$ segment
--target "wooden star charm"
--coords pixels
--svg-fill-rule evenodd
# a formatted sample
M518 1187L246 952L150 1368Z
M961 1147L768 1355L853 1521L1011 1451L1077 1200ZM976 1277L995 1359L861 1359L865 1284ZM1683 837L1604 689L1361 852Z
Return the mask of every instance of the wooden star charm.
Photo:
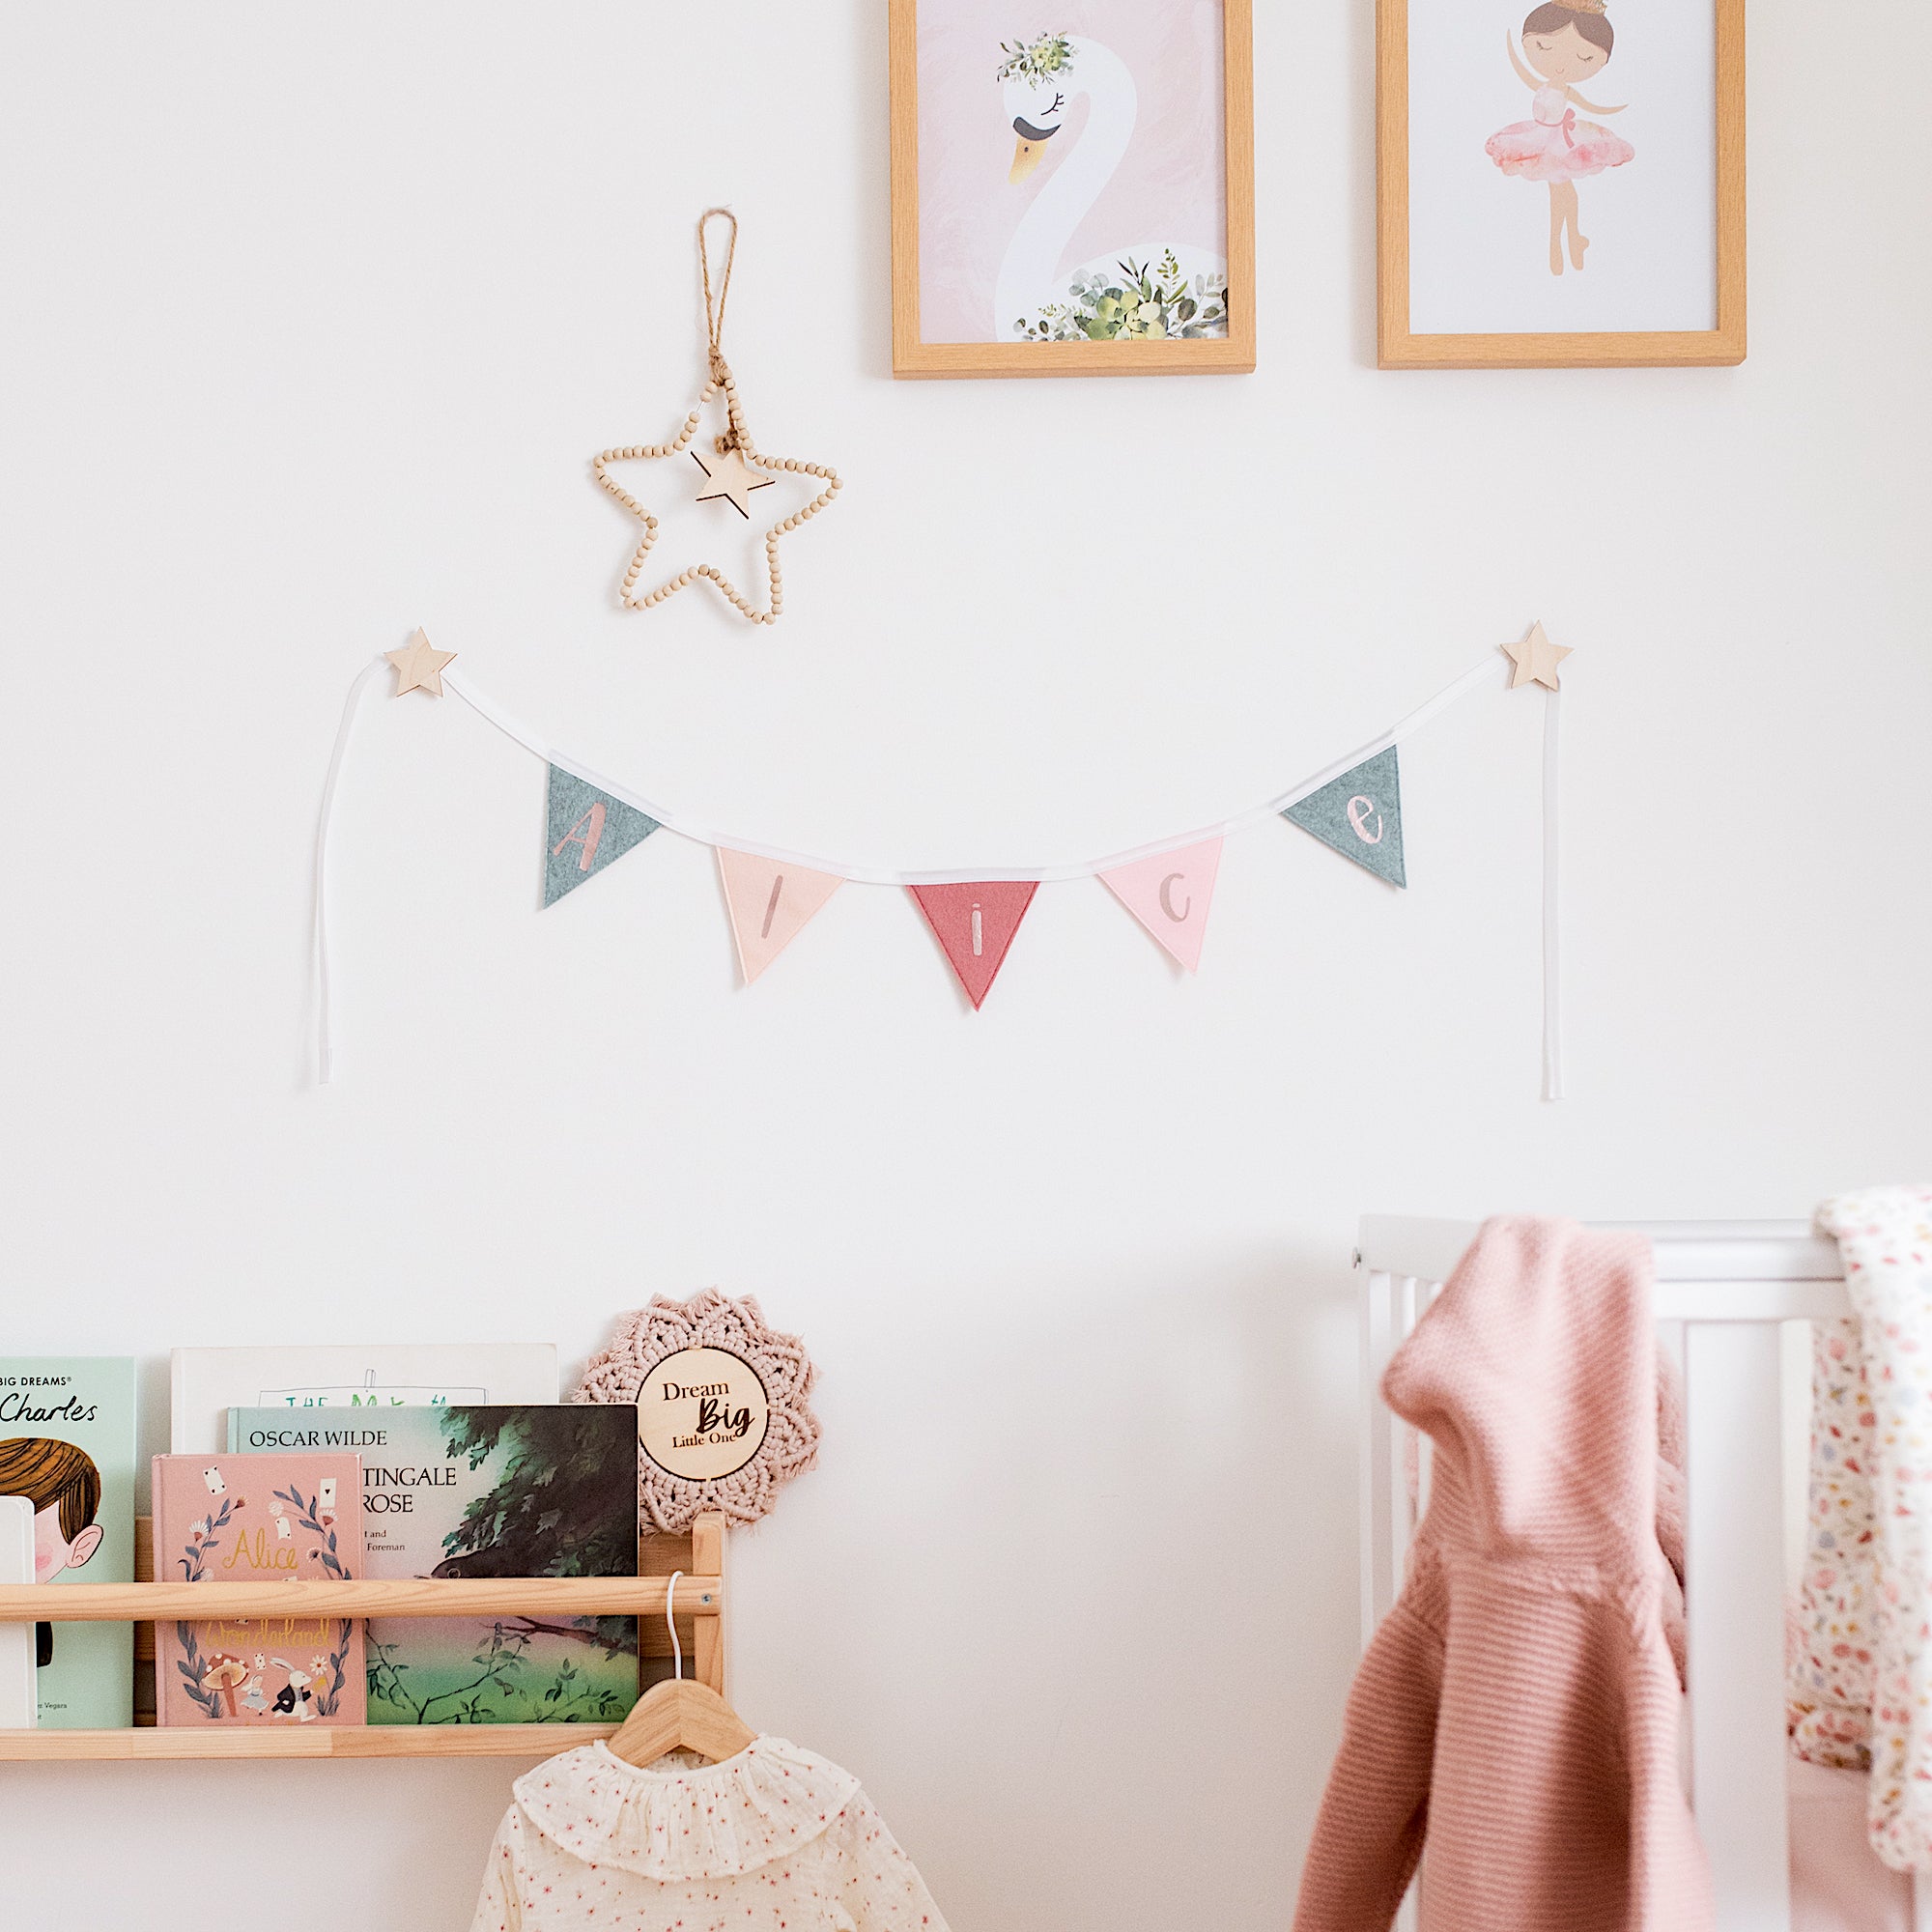
M413 689L421 689L438 697L442 695L441 670L455 658L456 652L441 652L432 648L423 630L418 627L403 649L384 653L386 659L399 673L395 695L399 696Z
M1553 692L1559 690L1558 667L1572 652L1571 647L1557 646L1548 639L1540 620L1533 622L1522 640L1505 643L1500 647L1514 666L1509 688L1513 690L1526 683L1539 683Z
M750 468L740 451L734 445L708 461L696 450L690 452L707 478L706 485L697 492L697 501L728 499L746 520L750 520L749 492L773 485L777 479Z
M830 503L841 486L837 472L829 467L795 459L765 456L756 450L746 429L732 375L720 356L714 360L715 378L705 385L675 439L662 444L612 447L592 460L598 483L643 525L644 534L628 562L619 596L626 609L649 609L697 579L707 579L751 623L776 624L782 611L782 589L779 552L780 540ZM613 478L608 467L615 462L659 459L681 453L694 441L704 407L723 391L728 427L713 456L691 451L706 478L697 500L727 500L749 520L748 495L778 480L762 471L796 473L819 479L825 487L801 509L771 526L764 538L769 585L768 608L757 610L714 564L696 563L639 595L636 585L658 534L658 519Z

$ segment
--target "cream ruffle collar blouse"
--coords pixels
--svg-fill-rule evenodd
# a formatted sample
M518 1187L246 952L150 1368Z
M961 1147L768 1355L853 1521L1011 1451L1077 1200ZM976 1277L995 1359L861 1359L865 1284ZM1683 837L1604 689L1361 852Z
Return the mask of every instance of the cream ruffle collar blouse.
M646 1771L624 1762L600 1742L553 1758L520 1778L493 1846L471 1932L562 1932L562 1928L596 1928L598 1932L947 1932L946 1924L915 1868L851 1774L783 1740L761 1736L743 1751L713 1766L666 1759Z

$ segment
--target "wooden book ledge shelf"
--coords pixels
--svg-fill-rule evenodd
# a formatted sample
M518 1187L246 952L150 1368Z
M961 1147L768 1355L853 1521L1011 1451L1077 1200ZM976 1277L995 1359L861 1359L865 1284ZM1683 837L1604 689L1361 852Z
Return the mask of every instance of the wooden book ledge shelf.
M154 1582L151 1519L136 1519L136 1583L0 1587L0 1622L133 1622L136 1666L136 1726L127 1730L0 1730L0 1761L454 1756L544 1756L615 1732L616 1724L567 1723L338 1726L321 1723L276 1728L155 1725L152 1707L141 1711L143 1688L152 1689L156 1621L269 1616L634 1615L639 1618L642 1684L669 1675L670 1640L665 1622L670 1575L681 1571L671 1605L692 1676L724 1694L724 1517L706 1513L687 1535L640 1537L638 1577L603 1578L412 1579L252 1584Z

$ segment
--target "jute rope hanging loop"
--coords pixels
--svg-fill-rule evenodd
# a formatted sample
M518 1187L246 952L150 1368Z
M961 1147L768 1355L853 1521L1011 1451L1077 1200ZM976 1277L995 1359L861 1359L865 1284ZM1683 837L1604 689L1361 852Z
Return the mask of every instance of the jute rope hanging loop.
M730 210L716 207L704 212L697 225L697 242L704 299L710 377L676 436L668 442L609 448L592 460L600 485L642 524L643 535L631 556L621 583L620 601L628 609L650 609L699 578L710 581L748 621L775 624L784 609L779 542L831 502L841 485L833 468L797 459L767 456L757 451L747 425L736 383L722 349L722 334L737 242L738 221ZM723 392L727 427L714 439L715 462L691 452L710 481L702 496L728 499L749 518L744 493L771 484L774 472L796 473L820 480L825 487L800 509L770 526L764 538L769 585L768 607L757 610L717 566L699 562L639 594L638 582L659 532L658 519L611 475L609 466L618 462L660 459L685 452L696 438L703 411ZM716 218L729 227L715 297L706 228Z

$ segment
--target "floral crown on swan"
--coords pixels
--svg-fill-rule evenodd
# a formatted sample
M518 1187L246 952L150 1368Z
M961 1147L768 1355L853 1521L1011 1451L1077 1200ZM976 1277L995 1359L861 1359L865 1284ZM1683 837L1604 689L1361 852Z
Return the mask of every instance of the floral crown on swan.
M1000 43L1000 50L1005 57L995 75L997 82L1016 77L1037 87L1071 71L1073 52L1069 37L1064 34L1041 34L1030 42Z

